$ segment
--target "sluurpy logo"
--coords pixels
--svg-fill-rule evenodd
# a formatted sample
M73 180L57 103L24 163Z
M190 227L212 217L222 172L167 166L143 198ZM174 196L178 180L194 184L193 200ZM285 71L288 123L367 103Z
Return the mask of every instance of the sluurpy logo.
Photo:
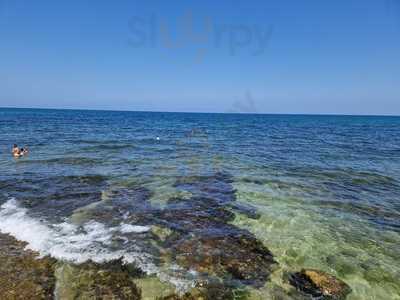
M157 14L152 14L148 16L136 16L131 18L129 22L129 29L130 35L128 41L129 45L136 48L146 47L153 48L159 47L168 50L180 49L193 50L194 58L201 60L213 49L227 52L228 55L233 56L243 53L253 56L259 56L265 53L273 32L273 25L247 24L242 23L236 24L219 23L211 17L207 16L202 17L196 16L190 11L188 11L171 22L162 16Z

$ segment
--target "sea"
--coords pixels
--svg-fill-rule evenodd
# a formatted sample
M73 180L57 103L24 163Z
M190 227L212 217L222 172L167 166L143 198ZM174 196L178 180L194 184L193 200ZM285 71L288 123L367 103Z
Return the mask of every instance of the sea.
M262 243L273 255L276 265L269 277L255 285L245 280L231 282L257 290L267 299L274 288L291 293L284 275L307 268L317 269L333 275L347 283L352 291L347 299L400 299L400 117L377 116L294 115L185 113L26 109L5 109L0 110L0 231L27 243L27 248L63 261L79 264L89 261L105 262L120 258L127 264L134 264L144 272L176 287L177 291L185 291L200 281L209 279L228 280L223 271L211 257L227 250L224 243L205 244L198 241L203 239L245 234ZM11 155L12 144L29 149L29 154L19 159ZM192 262L187 256L203 256L211 256L210 261ZM185 242L197 238L197 248ZM241 258L246 259L246 248L241 247ZM193 253L182 254L182 248L191 249Z

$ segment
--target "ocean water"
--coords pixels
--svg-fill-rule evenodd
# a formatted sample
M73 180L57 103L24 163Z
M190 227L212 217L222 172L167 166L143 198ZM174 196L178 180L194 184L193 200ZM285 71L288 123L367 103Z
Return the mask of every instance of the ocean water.
M278 265L268 280L250 288L263 299L267 299L278 286L282 294L291 289L285 280L285 274L305 268L316 268L330 273L345 281L353 290L347 299L400 299L400 117L252 115L228 114L201 114L14 109L0 109L0 230L28 243L29 248L62 260L80 263L90 260L101 262L123 257L125 262L135 264L149 274L156 274L162 281L174 284L181 292L212 275L202 273L173 255L166 259L164 253L178 248L172 243L198 236L229 235L231 231L245 232L260 241L272 252ZM29 155L16 160L9 154L14 143L30 149ZM156 240L155 228L167 235L174 231L180 233L166 245Z

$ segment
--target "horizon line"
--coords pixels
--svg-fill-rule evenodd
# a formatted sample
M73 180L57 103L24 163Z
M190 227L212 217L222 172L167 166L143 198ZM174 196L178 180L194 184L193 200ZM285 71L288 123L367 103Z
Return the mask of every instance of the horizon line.
M344 114L332 113L279 113L257 112L210 112L188 111L173 111L151 110L135 110L113 109L102 109L80 108L52 108L44 107L46 108L36 107L11 107L13 106L1 107L0 105L0 109L4 109L39 110L54 110L81 111L87 111L110 112L131 112L154 113L166 113L199 114L221 114L254 115L276 115L299 116L337 116L360 117L400 117L400 115L394 114L350 114L342 113Z

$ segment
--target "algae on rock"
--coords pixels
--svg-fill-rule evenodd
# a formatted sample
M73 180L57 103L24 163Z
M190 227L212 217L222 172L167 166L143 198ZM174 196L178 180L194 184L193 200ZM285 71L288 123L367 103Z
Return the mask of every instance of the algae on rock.
M135 284L133 280L134 276L140 275L141 273L133 274L129 267L123 265L120 260L116 260L107 263L101 264L90 262L85 263L78 266L66 263L59 263L56 272L57 284L55 294L58 299L63 299L67 300L71 299L122 299L141 300L141 291Z
M4 300L13 299L52 299L55 283L54 272L55 260L49 257L39 258L38 254L29 250L25 250L26 243L18 241L9 235L0 233L0 299Z

